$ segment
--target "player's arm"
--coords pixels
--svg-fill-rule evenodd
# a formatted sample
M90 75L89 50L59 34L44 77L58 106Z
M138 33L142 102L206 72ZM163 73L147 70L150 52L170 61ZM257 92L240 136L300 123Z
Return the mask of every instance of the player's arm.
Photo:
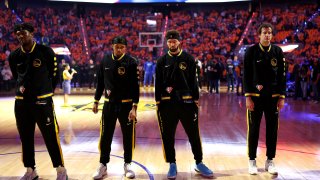
M286 63L285 58L283 52L281 48L279 48L279 55L280 55L279 59L281 59L279 63L281 64L279 64L278 73L278 81L280 88L280 98L285 98L286 90Z
M9 55L8 59L10 68L14 79L17 80L18 76L17 71L17 65L15 61L14 62L14 57L13 53L15 52L13 52Z
M92 109L94 113L97 113L98 112L98 108L99 100L100 100L102 95L105 88L104 83L104 63L103 63L107 57L106 58L106 54L100 65L98 69L97 76L97 85L95 94L94 99L93 109Z
M46 56L47 60L47 65L49 73L49 78L52 82L52 86L53 92L57 85L59 80L59 75L57 59L54 52L51 48L47 47L47 52L44 52Z
M251 98L255 93L255 91L253 83L253 49L251 46L246 52L244 58L244 74L243 83L246 99L246 108L251 111L255 110L254 109L254 104Z
M128 119L134 121L136 120L137 114L137 108L139 100L139 76L138 63L136 59L132 59L133 62L130 65L130 73L129 78L130 76L131 90L131 94L133 102L132 108L130 112L129 111Z
M279 63L280 63L279 65L277 74L278 78L278 85L280 88L280 94L279 99L277 103L277 107L279 111L280 110L284 107L285 96L286 92L286 65L284 56L283 52L281 48L279 48L279 59L280 59Z
M139 100L139 73L137 60L134 59L133 61L134 61L131 66L130 76L131 80L130 79L131 84L132 92L133 105L136 105L137 107Z
M191 60L190 75L190 88L192 92L193 99L198 105L199 93L199 89L198 80L197 76L198 76L197 70L197 66L195 61L193 57L191 55L190 60Z
M162 58L158 60L157 61L157 62L155 70L156 73L155 78L155 100L157 105L160 104L162 90L164 89L163 84L163 75L162 77L163 68L161 62L162 62Z
M255 88L253 84L253 49L251 46L246 52L244 58L244 73L243 84L246 98L247 97L253 96L251 95L255 93Z

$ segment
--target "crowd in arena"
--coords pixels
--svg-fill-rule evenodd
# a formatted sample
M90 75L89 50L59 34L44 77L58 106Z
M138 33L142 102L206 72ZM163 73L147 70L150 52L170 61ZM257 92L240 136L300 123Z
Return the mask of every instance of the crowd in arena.
M20 7L15 12L5 7L0 7L0 91L10 91L14 86L12 74L7 62L7 57L19 44L12 31L14 24L21 22L30 22L36 26L34 37L37 42L46 45L61 44L67 46L71 54L67 62L79 72L74 79L73 87L93 86L94 78L96 74L95 70L105 53L111 51L111 39L116 35L120 34L128 39L128 52L139 61L139 69L141 73L141 85L146 85L143 80L146 67L144 63L155 64L157 58L166 48L155 48L139 47L139 32L163 32L170 29L175 29L181 32L182 40L182 48L192 54L196 59L199 66L199 86L208 86L207 91L219 93L220 80L227 83L228 92L236 91L241 84L242 68L242 58L235 51L245 28L249 25L249 31L243 39L243 45L248 45L258 42L258 37L255 31L261 22L270 22L275 28L276 32L272 43L279 44L295 43L300 46L286 55L288 67L288 96L292 91L292 96L306 100L312 97L315 102L319 102L319 83L316 78L319 72L320 36L319 32L320 16L314 14L318 12L316 4L280 4L274 5L263 5L258 16L253 18L247 8L238 7L214 9L208 8L197 9L187 8L169 12L167 21L162 13L154 13L152 8L142 7L123 10L119 8L88 8L80 17L77 13L77 7ZM151 30L145 20L151 16L156 22L156 26ZM218 69L217 73L212 73L212 69ZM154 74L154 68L150 68L151 74ZM60 68L64 62L60 60ZM88 46L87 51L85 46L86 42ZM238 95L243 93L237 90Z

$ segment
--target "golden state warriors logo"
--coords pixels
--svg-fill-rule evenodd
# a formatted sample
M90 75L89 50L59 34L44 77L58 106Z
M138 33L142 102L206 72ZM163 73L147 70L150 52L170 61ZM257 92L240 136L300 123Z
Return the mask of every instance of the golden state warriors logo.
M179 68L182 70L186 70L187 66L188 65L184 62L180 62L182 63L179 63Z
M123 67L119 67L118 70L118 74L120 75L124 75L125 73L125 68Z
M33 60L33 66L36 67L40 67L41 65L41 60L40 59L37 59Z
M277 59L273 58L271 60L271 64L273 67L277 66Z

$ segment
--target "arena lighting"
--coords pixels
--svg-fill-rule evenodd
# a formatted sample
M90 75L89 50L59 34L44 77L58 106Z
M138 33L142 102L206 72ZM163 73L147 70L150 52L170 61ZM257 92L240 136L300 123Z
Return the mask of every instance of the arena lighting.
M291 52L295 49L298 48L299 45L297 44L290 44L284 45L278 44L279 48L280 46L283 52Z
M119 1L117 0L48 0L51 1L57 1L72 2L80 2L95 3L107 3L111 4L116 3Z
M71 54L68 48L68 47L61 45L63 46L56 45L52 45L51 47L57 56L58 55L69 55Z
M96 3L107 3L111 4L116 3L213 3L228 2L232 2L249 1L253 1L251 0L48 0L51 1L56 1L73 2L77 2Z
M146 22L148 25L149 26L156 26L157 23L156 20L147 19Z
M234 2L249 1L253 1L251 0L187 0L184 2L189 3L211 3L226 2Z

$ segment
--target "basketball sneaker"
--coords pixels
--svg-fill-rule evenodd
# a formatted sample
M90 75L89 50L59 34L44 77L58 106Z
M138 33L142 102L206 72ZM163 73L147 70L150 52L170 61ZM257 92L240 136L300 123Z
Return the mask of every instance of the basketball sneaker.
M256 160L249 160L249 169L248 167L249 171L248 169L249 174L254 175L258 174L258 169L256 164Z
M276 168L274 163L273 160L266 160L265 165L265 170L269 172L269 173L274 175L278 174L277 168Z
M36 169L33 170L31 167L27 167L27 170L24 175L20 180L34 180L38 179L38 175Z
M97 170L93 176L93 179L98 180L98 179L102 179L106 174L107 176L107 166L104 166L101 162Z
M177 175L177 168L176 163L170 163L169 172L168 170L167 178L170 179L175 179Z
M68 179L67 172L65 167L60 166L56 168L57 174L57 179L55 180L67 180Z
M125 163L124 166L124 172L126 177L131 179L135 177L135 173L134 172L131 168L131 164L129 163Z
M197 164L194 169L195 169L195 171L199 173L203 176L208 177L213 177L213 171L209 169L206 165L201 162L202 163Z

